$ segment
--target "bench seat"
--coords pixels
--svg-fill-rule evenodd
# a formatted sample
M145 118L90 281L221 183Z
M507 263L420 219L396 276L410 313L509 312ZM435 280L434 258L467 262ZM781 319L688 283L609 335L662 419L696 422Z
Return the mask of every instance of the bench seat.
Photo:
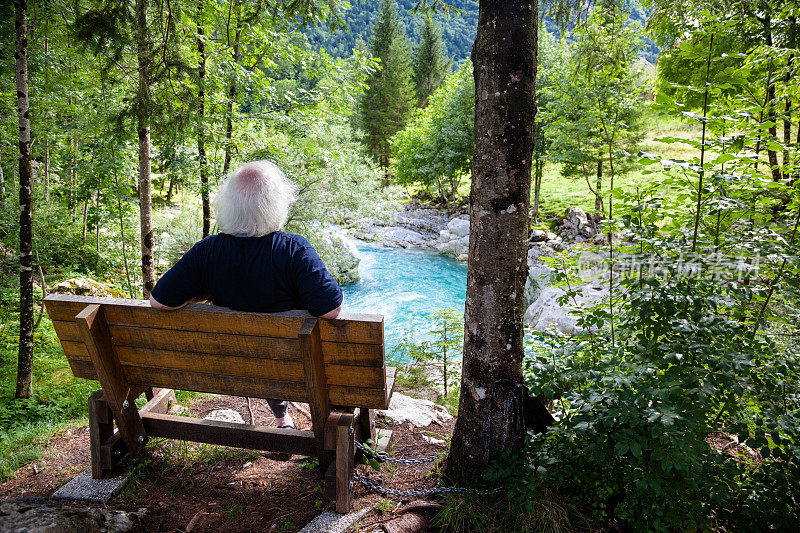
M43 299L74 376L101 381L102 394L97 393L89 399L93 476L103 476L125 451L138 452L148 435L264 450L285 451L318 456L323 471L335 465L334 457L347 458L353 442L339 442L340 437L325 440L325 433L340 435L346 440L375 438L373 409L387 409L395 382L395 369L385 365L382 315L343 314L334 320L319 319L302 310L279 313L245 313L211 305L191 304L180 310L168 311L152 309L147 301L54 294ZM174 397L173 389L259 398L276 398L309 403L312 415L313 431L282 430L246 425L204 421L165 414ZM336 478L337 511L346 512L349 507L349 487L344 495L345 474L352 476L352 457L344 469L327 473ZM145 392L150 402L141 410L130 409L135 397ZM336 427L349 425L351 431L338 431ZM114 421L119 431L108 431Z

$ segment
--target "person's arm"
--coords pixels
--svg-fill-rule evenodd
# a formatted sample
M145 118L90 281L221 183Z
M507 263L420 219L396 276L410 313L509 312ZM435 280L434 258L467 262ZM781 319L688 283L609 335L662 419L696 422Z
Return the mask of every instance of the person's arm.
M150 298L150 305L152 308L164 310L174 310L179 309L185 306L190 303L199 303L207 300L209 296L205 295L199 296L191 299L178 306L173 307L162 304L155 299L151 293ZM337 314L338 316L338 310L336 310Z
M179 309L190 303L201 302L210 298L209 291L203 280L202 269L203 262L199 256L201 243L198 243L183 255L176 264L163 274L151 291L150 304L152 308L164 310L174 310Z
M342 308L342 304L341 303L338 307L320 316L320 318L331 319L335 319L340 313Z
M304 308L317 317L328 319L334 319L339 315L343 301L342 291L323 263L314 249L304 238L300 237L298 241L300 247L292 256L292 269L297 285L297 290Z

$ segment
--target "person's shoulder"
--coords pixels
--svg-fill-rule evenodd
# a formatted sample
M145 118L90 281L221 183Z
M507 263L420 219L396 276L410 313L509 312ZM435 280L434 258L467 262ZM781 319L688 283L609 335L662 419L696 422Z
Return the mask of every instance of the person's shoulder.
M303 236L298 234L285 233L281 231L277 231L272 234L275 239L282 241L287 245L300 248L304 248L311 247L311 245L307 239Z
M192 247L198 250L202 250L207 249L224 240L229 236L225 234L213 234L215 235L210 235L196 242Z

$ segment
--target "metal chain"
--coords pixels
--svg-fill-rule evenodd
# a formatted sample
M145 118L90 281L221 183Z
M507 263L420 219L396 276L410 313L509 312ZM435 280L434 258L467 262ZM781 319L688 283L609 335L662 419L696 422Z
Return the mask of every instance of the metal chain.
M391 457L384 453L373 449L357 441L354 441L355 447L362 451L369 457L374 457L379 462L387 462L395 464L406 464L404 465L420 464L433 461L445 455L447 452L441 452L431 456L418 459L404 459Z
M387 496L393 496L402 498L419 497L428 496L434 494L460 494L483 495L495 494L501 491L501 488L487 489L479 489L460 487L436 487L431 489L417 490L401 490L385 488L372 482L366 478L354 473L354 480L363 485L372 491ZM384 453L373 449L364 444L354 440L355 447L359 449L369 457L373 457L379 462L386 462L405 465L420 464L433 461L445 455L446 451L434 455L418 459L403 459L391 457Z
M479 489L460 487L449 487L441 486L430 489L418 490L401 490L385 488L372 482L366 478L354 473L354 480L374 492L387 496L393 496L403 498L421 497L436 494L457 494L486 495L495 494L501 491L501 488L487 489Z

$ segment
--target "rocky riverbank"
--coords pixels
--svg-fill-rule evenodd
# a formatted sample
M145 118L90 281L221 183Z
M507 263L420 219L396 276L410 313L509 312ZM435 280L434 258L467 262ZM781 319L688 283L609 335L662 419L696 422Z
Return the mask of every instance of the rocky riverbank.
M555 231L534 229L530 234L528 258L529 274L525 288L525 324L538 332L556 332L567 335L578 333L577 317L572 314L574 310L597 304L608 296L603 252L595 251L594 244L602 244L605 236L597 231L601 220L574 206L566 210L564 217L555 227ZM442 254L466 261L469 248L469 215L463 212L449 213L411 201L401 212L385 221L363 218L353 221L345 231L351 236L363 240L380 243L389 247L434 249ZM577 287L579 293L563 306L557 300L567 293L564 289L550 285L552 271L546 260L565 252L583 266L584 282Z

